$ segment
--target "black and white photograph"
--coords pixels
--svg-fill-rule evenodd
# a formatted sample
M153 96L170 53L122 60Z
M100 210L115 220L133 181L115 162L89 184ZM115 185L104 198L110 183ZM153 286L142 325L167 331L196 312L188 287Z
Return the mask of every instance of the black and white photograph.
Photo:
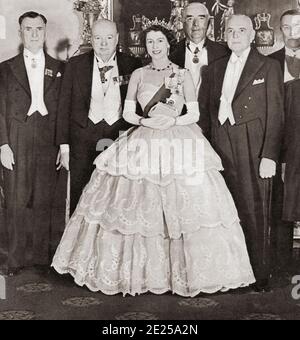
M200 320L300 320L300 0L0 0L0 320L93 320L99 322L97 334L136 337L140 335L200 335Z

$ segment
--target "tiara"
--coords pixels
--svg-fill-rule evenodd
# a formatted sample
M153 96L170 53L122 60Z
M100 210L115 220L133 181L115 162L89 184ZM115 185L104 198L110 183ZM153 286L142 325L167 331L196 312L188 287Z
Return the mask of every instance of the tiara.
M174 27L171 23L166 21L165 19L161 20L159 20L156 16L154 20L151 20L144 16L142 18L142 28L144 31L153 26L159 26L164 28L170 31L171 31L175 28Z

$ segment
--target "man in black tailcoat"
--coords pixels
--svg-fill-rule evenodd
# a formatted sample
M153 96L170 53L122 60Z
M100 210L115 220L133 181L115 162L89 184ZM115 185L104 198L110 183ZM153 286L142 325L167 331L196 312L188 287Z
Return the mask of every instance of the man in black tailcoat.
M35 266L44 267L50 264L52 253L56 248L61 237L65 221L66 173L56 171L56 162L59 149L55 142L55 131L59 96L64 67L63 63L52 58L44 50L47 20L43 15L33 12L27 12L19 18L20 34L24 47L22 53L0 65L0 146L1 165L0 169L3 182L3 187L1 212L4 222L0 226L0 235L1 269L12 275L17 273L21 268Z
M131 126L121 117L130 77L133 71L141 66L140 60L116 51L119 35L115 23L108 20L100 20L94 23L92 30L92 39L93 51L70 59L66 67L62 87L57 124L57 134L56 141L61 149L61 166L70 171L71 184L70 199L70 214L74 212L84 188L88 182L94 169L93 162L103 149L103 143L108 140L112 142L119 137L119 133L126 130Z
M227 30L228 44L232 52L231 56L220 59L208 67L207 80L202 82L199 100L203 103L204 108L201 113L204 119L211 120L211 128L212 144L222 160L224 168L224 176L236 204L245 236L251 262L257 281L256 287L257 291L270 290L269 281L271 274L271 233L272 229L271 208L272 186L281 147L283 124L283 83L281 70L278 62L261 55L251 46L255 33L251 19L247 16L235 15L229 19Z

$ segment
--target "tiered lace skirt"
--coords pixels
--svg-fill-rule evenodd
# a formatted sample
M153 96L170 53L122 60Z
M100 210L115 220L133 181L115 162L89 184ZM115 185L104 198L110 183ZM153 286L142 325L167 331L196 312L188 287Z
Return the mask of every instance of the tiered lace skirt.
M106 150L95 162L97 167L83 193L77 209L67 226L53 261L53 267L61 274L70 273L79 286L86 286L92 291L100 291L108 295L112 295L120 293L134 295L149 292L160 294L170 291L181 296L193 297L201 293L213 293L247 286L255 282L237 212L233 200L219 171L222 170L221 161L202 134L197 125L186 127L175 127L167 131L155 131L145 128L139 128L121 137L119 141ZM138 156L133 146L139 147L141 140L150 146L151 142L156 139L175 140L185 140L188 138L201 140L202 163L199 167L194 165L199 161L191 158L181 166L178 148L174 147L172 155L166 154L166 148L156 153L157 162L153 165L149 159L149 151L145 157L145 150ZM128 163L139 169L133 174L127 163L116 161L116 154L121 157L126 151Z

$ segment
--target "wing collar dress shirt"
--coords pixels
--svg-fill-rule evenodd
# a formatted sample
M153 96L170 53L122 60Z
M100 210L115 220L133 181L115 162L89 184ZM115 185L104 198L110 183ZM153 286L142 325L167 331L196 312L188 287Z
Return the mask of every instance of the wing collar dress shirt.
M228 119L231 125L235 125L234 113L233 115L232 105L233 99L242 73L246 63L251 50L250 46L249 48L245 50L241 56L239 57L233 52L228 63L225 75L222 91L221 102L219 112L219 120L222 126Z

